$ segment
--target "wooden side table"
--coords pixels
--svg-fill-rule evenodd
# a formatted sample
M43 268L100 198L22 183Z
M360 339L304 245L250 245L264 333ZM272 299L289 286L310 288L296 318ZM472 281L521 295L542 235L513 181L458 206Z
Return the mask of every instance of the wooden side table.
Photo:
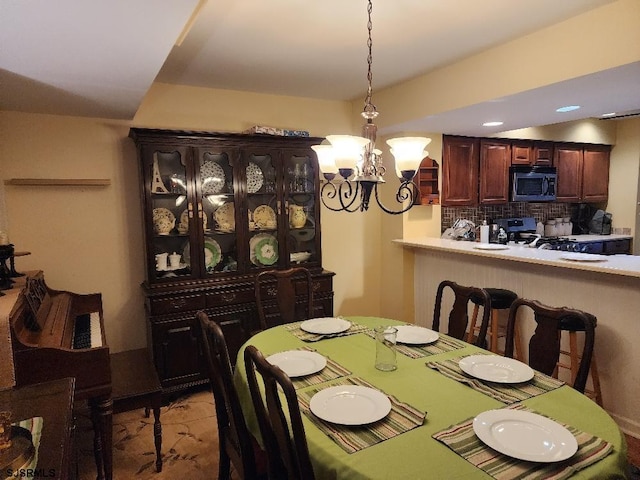
M150 415L148 410L153 410L154 418L154 437L156 452L156 472L162 472L162 459L161 455L162 433L160 418L160 410L162 402L162 390L158 376L147 348L115 353L110 355L112 378L112 386L113 414L144 408L146 416Z

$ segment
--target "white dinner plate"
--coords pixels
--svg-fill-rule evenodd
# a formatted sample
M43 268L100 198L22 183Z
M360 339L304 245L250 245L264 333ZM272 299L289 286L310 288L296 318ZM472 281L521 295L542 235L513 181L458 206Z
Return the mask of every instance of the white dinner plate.
M479 243L481 244L476 245L473 247L474 249L485 250L505 250L510 248L506 245L500 244L485 244Z
M439 336L438 332L419 326L409 325L403 325L394 327L397 329L397 335L396 339L398 343L419 345L432 343L438 340Z
M279 367L290 377L298 377L312 374L321 371L326 365L326 358L319 353L315 352L300 350L293 350L276 353L265 358L268 362Z
M318 334L333 334L343 332L349 329L351 326L350 322L341 318L329 317L324 317L320 318L316 318L305 321L301 323L300 328L306 332Z
M484 380L499 383L519 383L527 381L533 378L535 372L529 366L515 359L496 355L471 355L460 360L459 365L462 370L469 375Z
M573 253L572 252L561 255L561 259L574 261L585 262L595 262L606 261L607 257L603 255L582 253Z
M534 413L509 409L499 409L486 411L476 416L473 422L473 429L482 442L501 453L522 460L538 462L556 462L568 459L577 452L578 446L576 439L569 430L551 419Z
M372 423L385 417L391 411L391 403L388 397L380 391L365 386L351 386L341 385L324 389L315 394L310 401L310 410L318 417L329 422L345 425L362 425Z

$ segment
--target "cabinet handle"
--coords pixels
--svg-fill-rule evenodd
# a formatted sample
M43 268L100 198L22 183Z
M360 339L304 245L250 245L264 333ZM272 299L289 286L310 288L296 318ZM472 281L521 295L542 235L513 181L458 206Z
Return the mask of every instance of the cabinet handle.
M181 299L177 299L171 300L170 304L171 308L175 309L179 309L183 308L186 304L187 302L185 298L179 298Z
M193 218L193 206L191 202L188 202L188 215L190 219Z
M236 293L232 293L234 292L230 293L222 293L221 295L221 299L226 303L230 303L236 299Z
M176 333L183 332L191 330L191 327L187 326L185 327L175 328L167 330L167 333Z

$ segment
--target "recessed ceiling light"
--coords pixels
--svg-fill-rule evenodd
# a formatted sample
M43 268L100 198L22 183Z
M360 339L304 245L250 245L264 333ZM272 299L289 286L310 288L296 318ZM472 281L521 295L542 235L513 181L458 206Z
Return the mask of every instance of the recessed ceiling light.
M610 113L602 114L601 117L608 117L615 116L616 114L616 112L612 112Z
M571 106L566 106L556 109L556 112L561 112L561 113L573 111L578 109L582 107L575 105L569 105Z
M492 121L490 122L486 122L482 124L483 126L488 127L498 126L503 125L504 122L500 121Z

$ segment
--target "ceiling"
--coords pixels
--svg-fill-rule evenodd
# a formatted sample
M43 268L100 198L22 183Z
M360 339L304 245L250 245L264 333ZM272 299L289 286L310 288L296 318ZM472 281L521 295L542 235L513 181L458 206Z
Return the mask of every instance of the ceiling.
M365 0L331 0L315 1L287 0L96 0L3 0L0 5L0 108L6 110L131 119L154 80L166 83L335 100L363 99L366 92L367 16ZM376 89L394 85L615 0L599 0L375 0L372 15L374 101ZM563 121L616 112L640 111L640 62L454 111L387 128L391 130L435 131L475 135L481 134L479 124L499 112L513 129L558 122L553 110L568 99L584 108L563 117Z

